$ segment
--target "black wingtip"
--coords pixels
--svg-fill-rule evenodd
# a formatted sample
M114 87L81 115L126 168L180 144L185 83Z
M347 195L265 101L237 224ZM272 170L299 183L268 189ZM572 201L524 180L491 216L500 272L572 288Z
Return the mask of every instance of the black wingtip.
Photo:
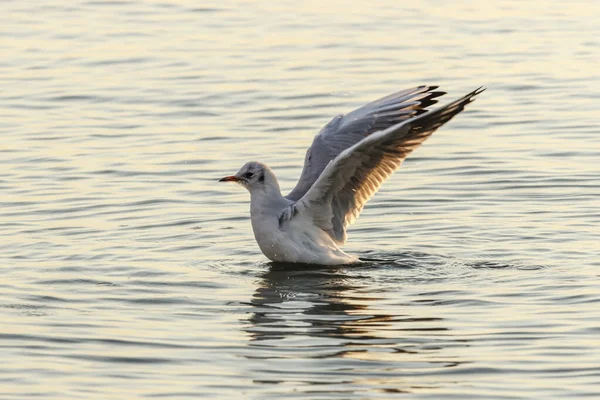
M460 99L456 101L455 102L455 103L459 103L464 102L464 105L469 104L475 100L475 96L476 96L485 91L487 89L483 86L481 86L464 96Z
M472 96L475 96L487 90L488 89L483 86L480 86L472 92Z
M427 136L446 123L459 113L464 110L467 105L474 101L476 96L487 89L481 86L460 98L442 107L424 113L417 118L413 119L414 124L411 129L413 132L417 132L419 134L423 133Z

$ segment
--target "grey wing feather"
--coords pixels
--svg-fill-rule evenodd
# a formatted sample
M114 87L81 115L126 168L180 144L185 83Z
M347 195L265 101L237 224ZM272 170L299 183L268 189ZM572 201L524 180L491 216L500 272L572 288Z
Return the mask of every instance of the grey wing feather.
M427 86L423 85L397 92L367 104L345 115L338 115L322 128L316 136L306 154L303 170L296 186L285 198L296 202L305 194L319 177L329 162L339 155L344 150L354 145L373 133L382 130L425 112L427 107L437 102L436 98L442 96L446 92L436 91L437 86Z
M475 97L485 89L479 88L465 96L445 106L403 122L369 136L360 142L342 152L336 159L329 163L319 178L303 197L294 205L297 213L311 216L314 223L329 234L338 243L344 243L346 239L346 229L358 216L366 203L377 191L381 185L401 164L405 158L437 129L463 110Z

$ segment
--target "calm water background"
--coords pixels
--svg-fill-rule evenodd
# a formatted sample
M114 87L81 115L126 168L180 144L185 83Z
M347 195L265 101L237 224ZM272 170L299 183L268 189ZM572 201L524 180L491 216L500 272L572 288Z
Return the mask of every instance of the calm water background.
M598 1L528 3L517 1L398 2L194 1L50 1L2 2L0 81L0 251L2 263L0 286L0 399L285 398L328 399L418 398L557 399L600 396L600 11ZM312 136L333 116L394 91L423 83L443 85L447 102L483 84L489 88L469 109L433 136L382 189L350 231L347 252L390 261L345 268L311 268L269 264L254 242L248 215L248 194L240 187L215 183L253 158L272 165L286 191L293 186Z

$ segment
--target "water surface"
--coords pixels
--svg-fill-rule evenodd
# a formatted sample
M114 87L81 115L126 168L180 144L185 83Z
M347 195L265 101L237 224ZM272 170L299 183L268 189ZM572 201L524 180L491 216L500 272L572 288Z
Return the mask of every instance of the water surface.
M3 263L0 295L1 399L293 398L322 399L424 398L492 399L600 397L600 170L599 11L596 1L546 2L544 6L513 1L397 3L298 2L65 1L4 3L0 67L0 251ZM260 253L250 229L248 195L242 188L215 182L254 158L272 166L284 190L292 189L311 138L329 119L388 93L420 84L440 84L451 100L483 84L489 90L415 152L369 204L350 232L346 251L382 261L337 268L273 265Z

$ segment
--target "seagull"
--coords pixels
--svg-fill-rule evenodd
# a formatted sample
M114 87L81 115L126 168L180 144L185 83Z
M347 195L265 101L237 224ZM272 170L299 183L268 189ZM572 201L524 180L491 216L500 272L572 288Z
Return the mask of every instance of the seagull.
M294 189L283 197L275 173L265 164L255 161L247 162L235 175L223 177L219 182L236 182L247 189L251 195L250 206L251 222L255 238L263 254L273 262L283 262L328 265L340 265L358 262L360 258L343 252L340 248L347 239L346 230L358 217L366 203L378 190L383 183L402 163L406 157L440 127L459 113L485 89L480 87L457 100L431 111L426 108L438 102L437 98L445 94L435 86L424 85L394 93L365 105L345 115L338 115L323 127L306 153L302 173Z

